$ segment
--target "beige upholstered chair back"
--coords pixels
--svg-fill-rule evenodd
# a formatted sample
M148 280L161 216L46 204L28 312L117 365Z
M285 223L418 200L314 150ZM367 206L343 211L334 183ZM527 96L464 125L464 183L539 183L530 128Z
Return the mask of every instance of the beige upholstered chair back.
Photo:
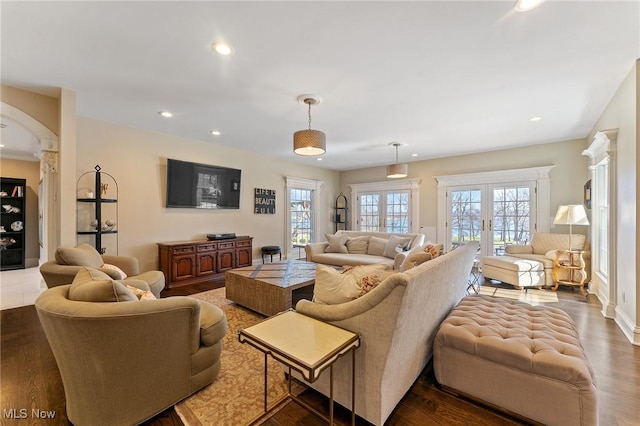
M140 423L166 409L195 391L212 382L219 372L219 358L222 342L205 348L200 346L200 302L195 298L177 297L147 301L102 303L72 301L68 299L69 284L47 289L36 301L37 313L58 365L64 386L68 419L75 425L130 425Z
M535 254L545 254L551 250L566 249L572 248L575 249L584 249L586 239L585 235L579 234L572 234L571 247L570 247L569 241L570 234L557 234L551 233L537 232L532 235L531 245Z

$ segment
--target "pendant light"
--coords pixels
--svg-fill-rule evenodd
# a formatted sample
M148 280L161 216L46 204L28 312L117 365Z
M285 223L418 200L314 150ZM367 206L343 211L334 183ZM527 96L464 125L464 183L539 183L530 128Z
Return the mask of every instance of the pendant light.
M408 163L398 163L398 147L404 145L404 144L397 142L393 142L388 145L395 147L396 153L396 159L395 163L387 166L387 178L402 178L407 177L408 173Z
M309 95L301 95L296 99L301 103L308 105L308 129L296 131L293 136L293 149L296 154L307 156L316 156L324 154L326 151L326 137L325 133L319 130L311 129L311 105L317 105L321 102L320 98Z

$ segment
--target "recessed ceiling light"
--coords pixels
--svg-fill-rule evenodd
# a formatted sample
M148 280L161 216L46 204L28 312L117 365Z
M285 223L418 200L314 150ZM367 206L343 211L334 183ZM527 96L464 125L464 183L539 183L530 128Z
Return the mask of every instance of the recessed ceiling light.
M211 135L218 136L222 133L221 132L217 130L211 130L210 133Z
M211 45L212 50L221 55L227 56L233 53L233 51L232 47L228 44L224 42L216 42Z
M160 111L157 113L163 117L168 118L170 118L174 115L171 112L167 111Z
M415 157L419 156L418 155L417 153L414 153L410 156Z
M320 161L324 160L322 159L324 158L319 157L315 160Z
M529 11L535 8L541 4L544 0L517 0L514 6L514 10L518 12L524 12Z
M2 148L6 146L4 144L0 144L0 148Z
M529 119L529 121L534 122L541 121L542 119L542 117L540 116L534 116Z

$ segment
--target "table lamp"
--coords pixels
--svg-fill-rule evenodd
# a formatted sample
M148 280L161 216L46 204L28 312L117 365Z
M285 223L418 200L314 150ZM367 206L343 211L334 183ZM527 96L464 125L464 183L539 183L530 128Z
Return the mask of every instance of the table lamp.
M585 209L583 205L560 205L555 216L553 223L556 224L569 225L570 240L569 241L569 250L574 250L571 248L572 240L572 225L589 225Z

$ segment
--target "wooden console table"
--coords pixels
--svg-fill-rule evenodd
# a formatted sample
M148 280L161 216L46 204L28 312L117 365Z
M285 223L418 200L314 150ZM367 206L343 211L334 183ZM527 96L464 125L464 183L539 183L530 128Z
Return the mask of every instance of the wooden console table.
M240 236L234 238L219 240L213 240L185 241L158 243L160 270L164 273L167 288L223 279L225 271L236 268L252 265L252 237L246 236Z

